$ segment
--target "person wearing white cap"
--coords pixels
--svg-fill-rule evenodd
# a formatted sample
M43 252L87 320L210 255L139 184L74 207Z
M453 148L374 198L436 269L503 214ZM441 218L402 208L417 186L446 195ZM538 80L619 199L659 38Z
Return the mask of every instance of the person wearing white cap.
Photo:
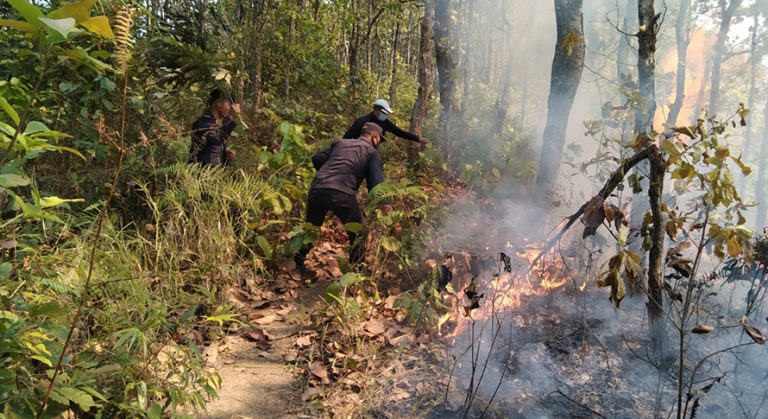
M425 144L429 142L427 139L401 129L388 119L389 115L394 113L387 101L383 99L377 99L373 104L373 112L356 119L344 135L343 138L348 139L354 139L360 137L363 125L369 122L375 123L382 128L384 134L389 132L398 137L408 140ZM384 135L380 141L385 141Z

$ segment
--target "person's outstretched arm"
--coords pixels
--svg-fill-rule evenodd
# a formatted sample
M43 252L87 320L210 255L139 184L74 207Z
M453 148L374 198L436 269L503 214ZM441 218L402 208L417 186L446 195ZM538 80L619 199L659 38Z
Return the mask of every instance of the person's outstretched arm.
M420 140L420 136L403 130L397 126L392 122L388 120L381 122L382 127L385 131L390 132L396 136L410 141L419 142Z

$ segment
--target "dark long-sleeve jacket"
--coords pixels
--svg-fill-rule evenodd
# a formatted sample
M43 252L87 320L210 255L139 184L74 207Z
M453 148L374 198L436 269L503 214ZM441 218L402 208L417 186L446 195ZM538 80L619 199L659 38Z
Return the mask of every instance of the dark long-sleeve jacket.
M396 136L407 140L416 142L420 140L419 136L401 129L389 120L380 121L372 112L357 119L353 123L344 135L343 138L358 138L362 133L362 128L365 123L370 122L377 124L382 128L384 134L389 132ZM385 140L382 134L382 141Z
M380 155L369 141L358 139L342 139L334 142L328 147L316 153L312 159L313 165L318 171L312 183L311 189L334 189L355 196L364 178L369 191L384 181L383 163Z
M235 122L225 117L218 124L213 115L208 110L193 123L191 138L192 138L188 162L193 163L200 163L206 165L215 165L226 164L227 156L226 142L236 126Z

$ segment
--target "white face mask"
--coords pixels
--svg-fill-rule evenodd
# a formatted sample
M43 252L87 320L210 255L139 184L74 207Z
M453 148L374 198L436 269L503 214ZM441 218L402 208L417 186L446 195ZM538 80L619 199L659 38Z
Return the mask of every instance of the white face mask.
M383 121L387 120L388 117L389 116L380 111L377 117L378 120L383 122Z

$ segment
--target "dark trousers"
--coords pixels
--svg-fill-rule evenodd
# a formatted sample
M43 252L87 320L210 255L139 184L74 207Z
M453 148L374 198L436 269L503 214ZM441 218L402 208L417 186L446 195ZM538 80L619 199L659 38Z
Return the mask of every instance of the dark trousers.
M331 189L309 189L306 221L319 227L323 224L326 214L330 211L340 220L342 224L353 223L363 224L363 214L355 196L339 191ZM349 258L350 264L361 262L365 253L365 232L361 229L360 234L347 230L350 244ZM298 266L302 266L307 255L311 249L311 245L301 249L294 258Z

